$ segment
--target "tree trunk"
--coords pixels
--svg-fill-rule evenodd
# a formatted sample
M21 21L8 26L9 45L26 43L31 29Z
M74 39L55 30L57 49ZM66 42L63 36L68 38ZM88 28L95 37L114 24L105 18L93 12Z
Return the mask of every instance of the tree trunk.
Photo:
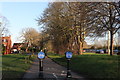
M79 50L78 50L80 55L82 55L83 51L82 42L80 39L80 36L78 36L78 40L79 46Z
M107 44L108 48L108 53L110 56L110 31L108 31L108 46Z
M28 46L25 51L28 52Z
M112 57L113 53L113 31L110 31L110 54Z
M26 53L27 52L28 54L29 44L30 43L27 43Z
M80 42L80 52L79 50L81 56L83 53L83 44L84 43Z
M110 54L112 57L113 53L113 28L112 17L112 13L111 6L108 8L110 9L109 14L110 12L110 18L109 16L110 22L110 30L111 28L110 33Z

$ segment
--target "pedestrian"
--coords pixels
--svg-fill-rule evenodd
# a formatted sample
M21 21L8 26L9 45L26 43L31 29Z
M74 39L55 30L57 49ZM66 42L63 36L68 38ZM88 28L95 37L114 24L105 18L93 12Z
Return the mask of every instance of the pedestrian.
M41 53L43 50L40 50Z
M44 50L45 56L47 56L47 49L45 47Z

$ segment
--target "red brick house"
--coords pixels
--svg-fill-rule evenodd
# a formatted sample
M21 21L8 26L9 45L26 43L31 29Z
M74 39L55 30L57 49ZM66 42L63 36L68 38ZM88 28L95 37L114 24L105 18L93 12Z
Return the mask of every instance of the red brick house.
M11 52L11 44L12 46L11 36L5 36L7 37L2 37L2 43L5 49L4 50L3 56L4 55L12 53Z
M23 47L24 43L14 43L12 48L12 52L15 53L20 53L18 52L22 49L20 48Z

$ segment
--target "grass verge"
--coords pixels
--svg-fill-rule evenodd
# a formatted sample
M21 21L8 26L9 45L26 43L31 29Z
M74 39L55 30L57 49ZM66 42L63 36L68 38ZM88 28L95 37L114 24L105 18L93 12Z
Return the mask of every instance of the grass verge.
M119 70L120 66L120 56L114 55L115 56L110 56L106 54L101 54L89 53L91 54L87 53L82 54L84 55L73 55L73 56L70 62L70 69L79 73L80 74L84 75L88 78L92 78L90 79L97 78L101 79L105 78L106 80L108 79L112 79L110 78L115 79L113 78L117 79L115 78L119 79L118 78L120 79L120 68ZM58 63L64 66L66 66L66 60L65 56L61 55L53 54L52 54L48 55L48 56Z
M22 78L22 77L25 72L30 66L30 65L35 58L35 57L33 54L32 56L23 54L10 54L6 55L3 55L2 58L2 80L4 80L6 78Z

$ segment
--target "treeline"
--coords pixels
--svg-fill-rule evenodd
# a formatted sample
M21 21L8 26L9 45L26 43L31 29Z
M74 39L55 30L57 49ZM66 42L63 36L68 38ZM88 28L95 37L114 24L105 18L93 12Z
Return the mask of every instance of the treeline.
M89 48L90 49L107 49L109 47L105 46L101 46L96 48L94 45ZM114 46L113 49L116 50L120 50L120 46Z
M116 32L119 31L120 27L120 3L118 2L113 2L105 3L99 2L95 3L76 2L52 2L54 3L49 3L48 8L44 11L43 15L38 18L37 20L39 25L43 25L44 30L42 34L43 34L44 38L42 38L42 42L50 42L52 46L52 48L57 54L63 53L67 50L73 51L73 52L78 54L82 54L83 49L83 45L85 42L85 38L89 36L90 37L98 37L96 36L102 37L106 31L110 31L111 40L110 45L110 55L114 54L113 53L113 37Z

